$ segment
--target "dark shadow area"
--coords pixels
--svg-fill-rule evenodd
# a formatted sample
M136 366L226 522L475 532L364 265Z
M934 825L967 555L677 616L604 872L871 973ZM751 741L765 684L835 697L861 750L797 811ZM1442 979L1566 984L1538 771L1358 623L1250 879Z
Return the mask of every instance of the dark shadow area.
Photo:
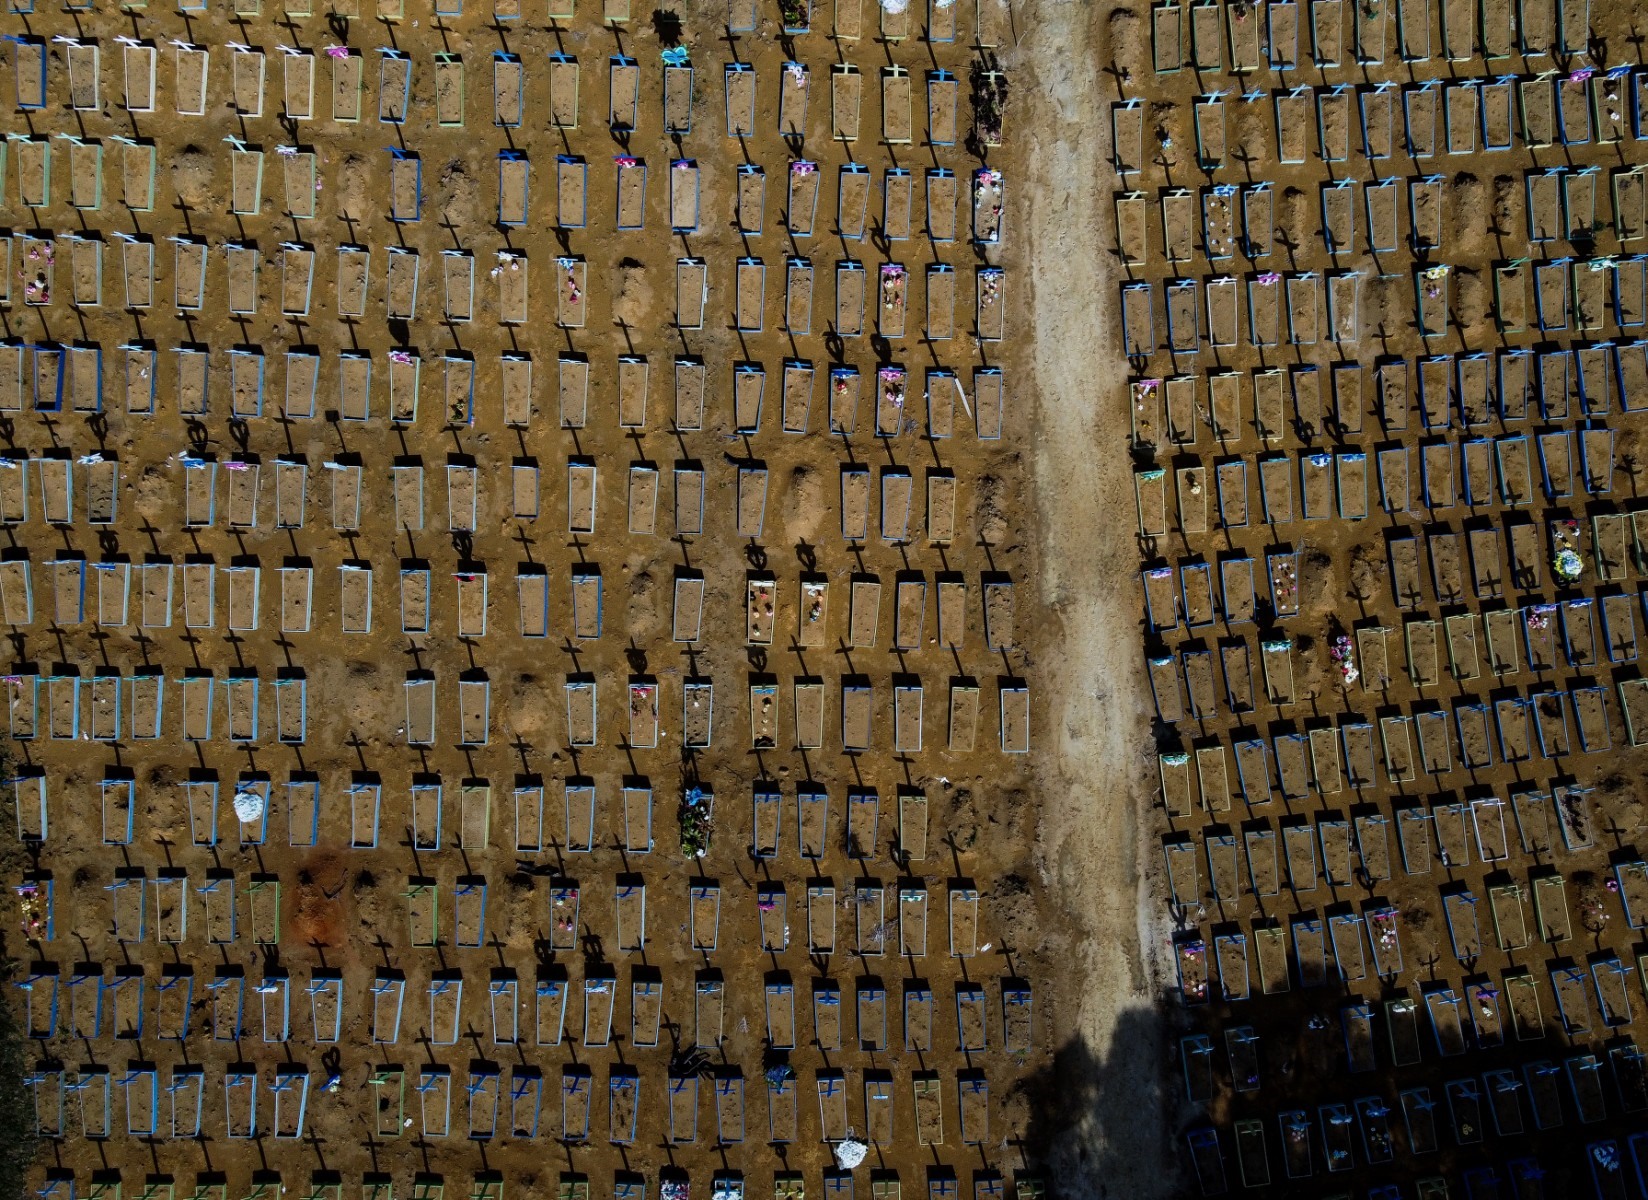
M1029 1108L1020 1163L1009 1163L1014 1169L1040 1174L1049 1196L1065 1200L1108 1198L1132 1200L1195 1194L1194 1183L1184 1177L1171 1145L1181 1133L1174 1116L1180 1096L1166 1090L1171 1065L1169 1048L1173 1013L1164 1006L1130 1009L1121 1014L1110 1048L1099 1052L1078 1036L1057 1049L1049 1066L1025 1078L1019 1086Z

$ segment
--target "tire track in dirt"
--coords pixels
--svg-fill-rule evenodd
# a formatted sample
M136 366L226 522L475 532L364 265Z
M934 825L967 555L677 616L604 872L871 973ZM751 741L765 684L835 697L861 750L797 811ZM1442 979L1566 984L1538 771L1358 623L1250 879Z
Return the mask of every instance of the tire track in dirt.
M1040 770L1045 813L1038 852L1048 889L1066 899L1073 927L1072 971L1058 993L1058 1054L1040 1118L1031 1129L1065 1195L1149 1197L1172 1194L1177 1183L1164 1093L1169 1015L1158 1004L1166 918L1157 915L1148 842L1154 752L1141 676L1126 402L1126 363L1117 350L1117 267L1109 232L1115 179L1109 159L1109 29L1122 37L1139 23L1080 0L1037 0L1019 12L1019 128L1030 140L1027 205L1029 314L1034 339L1029 348L1036 398L1033 470L1039 505L1041 600L1048 614L1039 661L1049 715Z

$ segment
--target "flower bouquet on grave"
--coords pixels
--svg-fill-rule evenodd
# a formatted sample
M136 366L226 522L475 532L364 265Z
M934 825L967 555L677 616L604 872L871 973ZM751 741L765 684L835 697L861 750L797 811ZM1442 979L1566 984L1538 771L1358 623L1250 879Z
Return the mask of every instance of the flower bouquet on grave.
M708 852L713 836L712 797L701 788L695 785L687 789L678 813L678 818L682 851L688 858L702 858Z
M811 0L780 0L781 23L785 34L802 34L810 31L811 21Z

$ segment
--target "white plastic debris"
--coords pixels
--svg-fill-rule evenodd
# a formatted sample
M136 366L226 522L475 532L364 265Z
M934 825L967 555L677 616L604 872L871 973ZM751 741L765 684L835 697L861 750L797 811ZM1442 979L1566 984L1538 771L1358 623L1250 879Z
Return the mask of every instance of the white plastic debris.
M258 792L251 790L236 790L233 800L233 807L238 819L243 822L251 822L260 819L263 815L265 806L263 798Z
M908 6L908 0L880 0L881 6L884 11L895 15L905 12Z
M866 1157L868 1148L865 1143L852 1138L847 1138L835 1144L834 1153L838 1165L841 1169L850 1170L861 1164Z

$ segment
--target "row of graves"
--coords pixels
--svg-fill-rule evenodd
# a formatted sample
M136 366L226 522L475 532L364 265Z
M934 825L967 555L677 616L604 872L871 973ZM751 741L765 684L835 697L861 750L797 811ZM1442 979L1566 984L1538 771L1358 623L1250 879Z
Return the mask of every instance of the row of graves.
M393 46L258 47L236 42L220 46L118 36L112 46L96 38L9 35L17 110L27 115L55 110L99 114L118 108L133 117L210 118L214 105L225 104L242 127L267 118L320 135L319 122L362 127L335 131L346 140L379 126L466 128L525 129L531 113L542 113L550 130L574 131L598 121L605 108L605 128L620 140L657 132L679 140L696 133L750 139L772 133L801 142L811 133L844 142L879 138L885 145L952 146L968 137L969 104L976 119L987 116L989 92L1004 82L987 58L976 60L965 80L945 67L919 71L898 63L872 68L821 53L815 62L785 59L775 73L749 61L696 62L687 46L669 46L649 63L622 53L585 59L558 50L540 59L501 49L490 52L434 51L420 56ZM6 139L20 154L19 183L26 198L38 185L39 156L49 156L51 146L101 146L73 132L47 135L16 131ZM759 113L773 106L776 91L777 129L758 129ZM992 145L1000 131L977 127L971 134ZM491 105L485 107L467 94L472 80ZM143 140L117 141L141 157ZM986 51L996 43L976 42L972 48ZM704 123L706 109L723 119Z
M527 325L534 296L564 331L586 328L593 309L607 317L613 299L607 286L593 287L591 263L575 254L538 261L550 299L530 291L533 259L523 250L499 249L490 267L467 250L445 250L428 261L414 248L373 249L349 242L329 252L310 243L284 242L265 251L254 241L226 242L214 249L203 239L180 239L158 249L152 239L67 233L60 236L21 235L0 242L0 257L18 266L8 272L23 306L139 312L167 299L155 256L170 260L171 307L184 314L201 312L221 294L236 319L278 314L289 319L332 317L315 305L316 296L335 301L338 318L410 322L422 318L460 326L480 319L506 327ZM1004 336L1006 269L995 265L964 267L946 261L783 258L739 257L722 275L705 258L689 255L674 262L672 328L688 332L726 326L745 336L778 331L790 336L938 343L952 341L1000 342ZM210 393L206 376L227 373L232 411L239 417L263 415L267 355L258 344L190 342L163 348L153 340L27 342L12 336L0 344L0 411L55 411L65 406L95 413L107 402L134 415L153 415L163 398L185 415L204 412ZM439 373L451 420L463 424L472 412L475 352L400 345L379 358L380 389L392 393L373 413L370 353L341 350L336 403L356 421L378 417L409 425L417 419L425 361ZM283 353L282 408L291 419L314 417L322 354L317 346L300 343ZM695 406L689 393L703 390L704 360L688 353L677 359L677 412L684 431L703 427L702 396ZM806 433L816 374L812 361L799 358L782 363L800 377L784 381L795 410L786 415L786 432ZM759 363L737 363L731 368L740 393L739 423L758 422L766 369ZM858 366L828 363L829 380L854 394L837 398L840 432L856 428ZM501 361L501 373L530 389L532 355L516 350ZM176 356L175 384L161 392L155 361ZM977 190L999 196L999 180L984 170ZM890 362L876 369L902 384L907 368ZM570 351L557 362L578 363L583 352ZM979 241L995 245L1000 231L993 228Z
M1428 64L1427 69L1479 60L1491 63L1520 59L1527 63L1562 63L1590 51L1593 29L1591 0L1397 0L1393 3L1347 3L1343 0L1164 0L1150 8L1151 67L1157 77L1185 70L1216 79L1278 73L1382 68L1376 73L1393 75Z

